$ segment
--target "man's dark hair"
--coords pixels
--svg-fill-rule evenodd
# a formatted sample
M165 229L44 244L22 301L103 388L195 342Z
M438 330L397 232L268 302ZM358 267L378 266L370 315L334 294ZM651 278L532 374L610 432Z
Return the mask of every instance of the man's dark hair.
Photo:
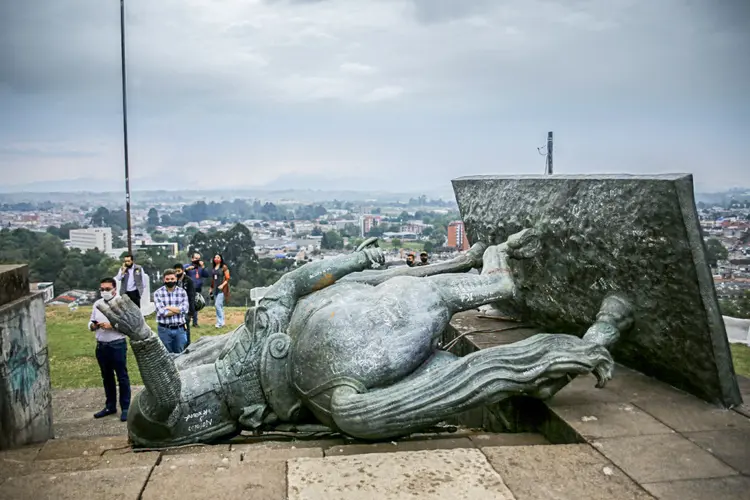
M173 269L178 270L176 269L183 270L184 270L184 266L182 264L178 263L176 263L173 267Z
M109 284L116 288L116 282L113 278L109 277L105 277L107 278L103 278L100 280L100 284Z
M166 269L165 271L164 269L163 276L165 277L171 275L175 275L174 269Z
M135 261L134 256L132 254L128 253L129 254L125 254L122 258L124 258L122 259L129 258L133 261Z
M420 253L420 257L424 257L428 256L428 253L424 251Z

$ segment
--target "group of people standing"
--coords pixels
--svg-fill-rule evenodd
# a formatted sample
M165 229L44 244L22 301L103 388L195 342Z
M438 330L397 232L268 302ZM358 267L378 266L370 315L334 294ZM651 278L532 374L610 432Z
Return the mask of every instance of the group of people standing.
M406 262L407 266L412 267L424 266L429 265L428 258L428 254L425 250L420 253L420 260L421 261L417 262L414 253L409 253L406 258Z
M190 329L199 327L198 312L205 303L202 291L205 278L212 278L208 297L214 301L216 313L216 329L225 326L224 305L229 299L230 293L229 283L230 279L229 269L220 253L216 254L209 268L205 266L200 254L196 252L188 265L177 264L163 272L163 286L154 292L154 302L156 310L157 334L169 353L181 353L190 343ZM94 304L88 328L96 335L96 358L99 365L105 391L105 408L94 414L94 418L100 418L117 413L117 385L120 390L119 401L121 409L120 420L127 421L131 393L127 365L127 347L126 336L115 329L97 307L100 302L108 302L116 297L118 281L121 293L128 296L135 304L140 305L148 278L141 265L136 264L132 255L125 255L123 259L123 264L115 278L102 278L99 291L101 298Z

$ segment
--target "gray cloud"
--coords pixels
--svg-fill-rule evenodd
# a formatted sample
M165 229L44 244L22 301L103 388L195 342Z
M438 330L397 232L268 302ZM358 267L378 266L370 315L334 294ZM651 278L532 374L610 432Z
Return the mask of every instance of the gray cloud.
M466 169L525 168L537 161L534 135L556 127L560 138L561 169L567 153L574 168L593 170L610 161L617 170L694 168L714 183L717 162L728 165L722 179L741 176L742 149L734 144L748 129L750 66L744 63L750 50L750 1L632 0L590 1L514 0L503 2L484 0L279 0L214 2L207 0L127 0L128 83L133 155L153 170L168 170L176 165L197 172L206 162L219 161L249 181L307 168L322 172L356 164L360 170L399 172L408 163L418 172L438 172L446 179ZM120 79L119 54L119 4L96 0L0 2L0 107L6 111L0 119L0 149L34 142L71 144L71 150L87 151L86 142L93 140L110 145L89 162L71 163L62 152L54 175L62 175L60 167L80 169L118 161ZM44 175L54 156L47 153L37 172L28 160L0 158L2 170L29 164L28 175ZM608 141L601 128L610 126L620 139L609 147L620 148L616 160L597 142ZM679 148L679 136L691 135L691 145Z

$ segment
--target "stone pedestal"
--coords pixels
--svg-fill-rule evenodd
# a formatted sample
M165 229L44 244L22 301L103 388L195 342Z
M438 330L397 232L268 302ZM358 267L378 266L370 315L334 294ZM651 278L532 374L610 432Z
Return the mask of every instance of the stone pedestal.
M29 287L28 268L24 265L12 266L0 266L0 449L12 448L53 438L51 394L44 300L42 292L31 293Z

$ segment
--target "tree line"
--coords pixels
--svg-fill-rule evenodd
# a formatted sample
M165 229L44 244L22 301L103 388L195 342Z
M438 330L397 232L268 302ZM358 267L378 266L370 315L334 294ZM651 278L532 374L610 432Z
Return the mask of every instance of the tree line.
M59 231L35 232L25 229L0 229L0 264L28 264L31 282L53 282L57 293L62 293L74 289L97 290L101 278L116 275L121 263L98 250L67 249L61 238L55 233ZM232 280L231 305L244 305L250 296L250 288L271 285L283 274L298 265L294 259L259 259L254 250L255 245L250 230L242 224L237 224L228 231L197 232L189 242L189 252L200 251L207 266L216 252L222 254L230 269ZM181 253L177 258L171 257L166 249L153 247L135 251L135 259L144 269L151 279L152 291L159 286L163 271L177 263L184 263L188 261L187 253Z

